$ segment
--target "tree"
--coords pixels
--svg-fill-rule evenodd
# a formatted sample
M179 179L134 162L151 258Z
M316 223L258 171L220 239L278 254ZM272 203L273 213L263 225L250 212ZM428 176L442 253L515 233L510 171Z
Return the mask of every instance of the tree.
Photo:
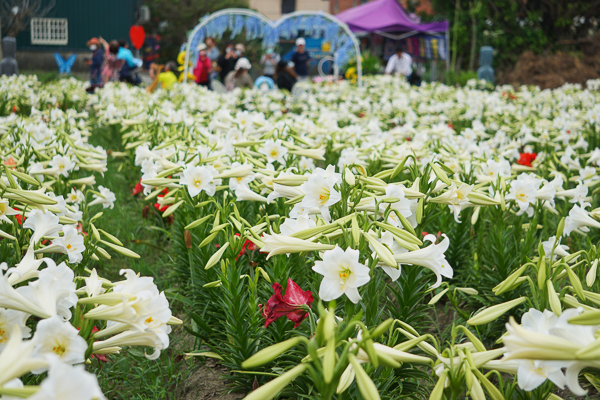
M42 18L48 14L55 6L55 0L0 0L0 22L2 27L5 31L6 35L14 37L20 32L27 28L32 18Z
M161 35L164 43L163 47L167 46L167 53L163 56L167 59L175 59L178 52L179 46L187 40L187 33L196 26L201 18L205 15L227 8L248 8L249 4L248 0L145 0L144 4L150 7L152 18L149 29Z

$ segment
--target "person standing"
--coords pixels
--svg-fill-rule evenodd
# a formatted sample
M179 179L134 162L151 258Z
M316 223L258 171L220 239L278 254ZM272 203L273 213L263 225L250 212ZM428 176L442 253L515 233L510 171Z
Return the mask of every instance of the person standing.
M305 39L300 37L296 41L296 51L292 54L291 61L294 62L294 70L299 80L303 80L308 79L309 74L308 69L309 63L311 58L309 53L305 50L306 44Z
M104 61L103 51L102 51L99 40L94 37L87 42L88 47L92 52L92 56L90 62L90 84L97 86L102 84L102 78L101 74L102 70L102 65Z
M225 53L221 55L218 59L217 63L220 69L219 76L222 83L224 83L226 77L230 72L234 70L237 61L239 57L237 56L233 42L229 42L225 50Z
M400 74L404 75L409 83L416 85L418 84L419 78L413 71L412 66L412 57L404 51L403 45L398 45L396 49L396 53L390 57L390 58L385 69L385 73L393 75Z
M276 67L280 60L279 54L275 53L272 48L268 48L265 53L262 57L260 62L263 67L263 75L272 79L274 78Z
M214 38L208 36L205 40L207 55L211 61L211 65L212 69L210 76L211 81L217 78L217 74L218 66L217 62L220 56L220 52L216 45Z
M207 51L207 47L204 43L200 43L197 48L198 52L198 59L194 70L194 74L196 78L196 83L202 86L206 86L209 90L211 89L210 80L210 74L212 70L212 65L211 60L208 56Z
M122 59L118 59L117 55L120 48L119 41L113 40L109 43L105 41L101 36L99 39L99 41L105 49L105 61L102 67L102 85L108 82L114 82L119 81L119 74L126 61Z

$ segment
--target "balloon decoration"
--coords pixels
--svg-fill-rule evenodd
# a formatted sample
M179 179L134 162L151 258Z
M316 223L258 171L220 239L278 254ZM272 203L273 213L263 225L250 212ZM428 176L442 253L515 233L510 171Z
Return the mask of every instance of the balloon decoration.
M145 40L145 31L143 27L139 25L135 25L130 28L129 34L130 38L130 39L135 49L139 50L143 45Z

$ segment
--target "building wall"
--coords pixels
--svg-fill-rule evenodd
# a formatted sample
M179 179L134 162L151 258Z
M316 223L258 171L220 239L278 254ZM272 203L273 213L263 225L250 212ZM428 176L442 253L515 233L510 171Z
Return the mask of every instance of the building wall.
M368 2L372 0L330 0L330 10L329 12L335 15L336 14L356 6L357 6Z
M250 0L249 4L250 8L254 9L262 13L272 20L277 20L282 16L281 9L281 0ZM321 10L326 12L330 12L330 0L296 0L296 11L304 11L308 10L313 11L317 11Z
M91 38L101 36L108 41L115 39L129 39L129 29L135 22L136 9L141 5L141 0L104 0L100 1L94 0L56 0L56 5L45 18L68 18L68 45L31 45L31 32L29 27L17 35L17 51L79 52L87 50L86 42Z

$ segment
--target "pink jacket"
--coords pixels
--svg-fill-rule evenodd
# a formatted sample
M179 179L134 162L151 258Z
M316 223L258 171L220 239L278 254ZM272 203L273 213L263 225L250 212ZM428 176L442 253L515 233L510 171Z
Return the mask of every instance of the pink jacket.
M209 57L205 56L199 56L198 61L195 68L193 72L196 78L196 83L203 83L209 81L209 74L212 68L211 65L211 61Z

